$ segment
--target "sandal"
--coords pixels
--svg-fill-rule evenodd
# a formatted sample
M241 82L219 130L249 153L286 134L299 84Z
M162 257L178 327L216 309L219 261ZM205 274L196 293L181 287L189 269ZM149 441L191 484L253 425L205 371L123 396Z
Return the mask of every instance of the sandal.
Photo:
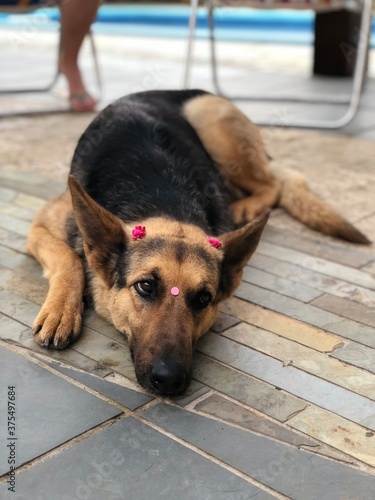
M95 111L95 109L97 102L90 94L85 91L84 92L71 94L69 97L70 109L74 112L91 112Z

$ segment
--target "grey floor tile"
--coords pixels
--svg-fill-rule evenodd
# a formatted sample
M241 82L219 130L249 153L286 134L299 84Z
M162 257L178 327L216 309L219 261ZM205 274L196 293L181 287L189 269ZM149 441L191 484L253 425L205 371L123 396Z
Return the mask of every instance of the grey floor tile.
M43 280L43 274L42 269L35 259L25 254L11 249L4 246L0 246L0 265L5 268L11 269L17 271L17 273L23 276L33 279L39 280Z
M17 467L60 445L65 442L121 413L117 407L111 405L68 382L36 364L5 348L0 345L0 378L3 387L0 394L0 408L7 409L8 387L15 386L16 398L15 404L16 424L15 438L17 436L16 449ZM8 471L7 462L7 448L3 445L0 449L0 476ZM7 427L3 423L0 427L2 444L12 436L8 435Z
M216 332L222 332L240 322L240 320L239 319L224 313L219 313L214 325L213 324L212 329Z
M25 253L26 238L13 232L7 230L0 227L0 245L11 249L15 251Z
M0 227L7 230L14 232L22 236L27 237L30 229L30 221L25 221L20 218L10 215L4 213L0 213Z
M309 238L300 234L280 230L267 225L262 234L262 240L278 245L308 253L314 256L349 266L358 268L366 264L372 259L371 255L359 251L340 244L318 239Z
M252 411L224 398L217 394L213 394L195 406L195 410L236 425L242 428L253 431L257 433L295 446L298 448L306 448L315 453L351 464L353 463L353 458L333 448L295 432L278 423L259 415Z
M375 373L375 350L354 342L347 342L344 346L335 350L330 356L356 366L360 367L371 372Z
M375 489L375 476L361 472L350 467L269 439L255 434L249 431L244 431L223 423L173 407L161 404L147 410L142 414L146 419L216 457L246 474L295 500L339 500L343 498L361 498L361 500L372 500Z
M309 287L318 290L322 293L329 293L338 297L347 298L353 301L367 305L371 307L375 307L375 291L353 284L340 280L340 278L328 277L324 275L290 263L280 261L275 258L259 254L256 254L250 261L250 268L265 269L270 273L288 279L294 283L308 283Z
M365 305L357 303L351 300L333 296L329 294L326 294L315 300L312 304L324 310L334 313L361 323L366 324L375 328L375 310L373 309L375 306L375 299L371 309Z
M80 499L95 500L162 499L173 500L177 498L181 500L245 500L251 498L263 500L273 497L269 494L216 464L131 417L119 422L91 437L76 444L71 448L52 458L18 475L15 494L7 491L4 483L0 485L0 495L3 500L22 500L26 498L42 500L59 499L63 500Z
M32 221L35 216L35 211L27 208L18 206L8 202L3 201L0 197L0 213L9 216L13 217L17 219L20 219L29 223Z
M195 410L218 418L228 422L236 424L244 428L280 441L294 445L298 447L305 445L314 446L316 443L307 437L302 436L278 423L260 416L254 412L224 398L217 394L213 394L195 406Z
M340 278L341 280L371 289L375 289L375 277L372 276L360 270L341 264L317 257L309 255L299 251L290 249L264 241L261 241L257 250L260 254L272 257L277 256L277 260L285 261L334 278Z
M145 404L153 399L152 397L147 395L108 381L92 375L90 374L64 367L55 363L48 363L51 367L60 372L103 394L111 399L120 403L129 409L134 410Z
M212 388L237 400L279 421L284 422L297 412L303 410L307 405L307 403L291 395L280 391L262 381L233 369L229 366L225 366L197 352L194 359L193 377Z
M12 189L38 197L45 199L49 199L60 194L66 189L66 182L60 182L49 179L47 185L44 177L33 173L10 171L0 167L0 174L1 184L3 187Z
M185 392L181 395L173 398L173 401L180 406L185 406L207 393L210 389L199 381L193 379Z
M22 324L23 330L20 332L15 328L11 337L8 333L8 338L17 344L32 351L35 357L44 361L47 358L61 362L96 375L103 378L114 371L98 362L76 351L72 348L68 348L63 350L47 349L36 343L30 328L25 328ZM1 316L0 318L0 327L1 325Z
M274 292L243 282L236 291L235 296L254 303L266 308L283 314L338 335L362 343L371 347L375 347L374 328L342 317L330 312L325 311L312 305L303 303L295 299L280 295Z
M25 299L24 299L13 293L5 290L0 290L0 312L6 315L11 317L27 326L31 327L41 307L37 305ZM5 332L1 332L2 337Z
M20 335L25 329L25 325L24 325L9 317L4 315L5 314L0 313L0 333L1 331L0 338L3 340L9 340L18 341Z
M375 431L375 402L315 376L291 366L285 366L282 362L249 348L215 334L209 333L199 341L198 350L203 353L232 366L248 374L258 378L284 390L296 396L307 400L319 406L360 424L366 420L366 425Z
M243 275L243 280L249 283L254 284L262 288L274 291L280 294L288 297L295 298L303 302L309 302L321 296L324 293L306 285L297 283L282 277L275 276L275 275L264 271L246 266Z

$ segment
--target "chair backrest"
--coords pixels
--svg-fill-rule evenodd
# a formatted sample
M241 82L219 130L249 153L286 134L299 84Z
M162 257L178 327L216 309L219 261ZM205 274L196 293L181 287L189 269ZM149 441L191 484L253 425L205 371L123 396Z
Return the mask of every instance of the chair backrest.
M361 11L363 7L363 0L209 0L212 4L217 6L240 7L249 7L263 9L290 9L313 10L318 12L325 11L329 11L341 9L346 9L354 11Z

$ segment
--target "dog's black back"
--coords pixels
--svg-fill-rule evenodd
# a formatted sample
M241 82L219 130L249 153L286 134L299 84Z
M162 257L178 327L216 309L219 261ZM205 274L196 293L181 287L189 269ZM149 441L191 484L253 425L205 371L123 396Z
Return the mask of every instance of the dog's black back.
M134 94L120 99L100 113L81 137L73 158L71 172L80 182L89 195L102 206L126 222L140 220L156 215L198 225L209 234L217 235L232 228L227 206L224 183L213 161L203 147L196 133L181 113L182 103L205 92L197 90L185 91L153 91Z

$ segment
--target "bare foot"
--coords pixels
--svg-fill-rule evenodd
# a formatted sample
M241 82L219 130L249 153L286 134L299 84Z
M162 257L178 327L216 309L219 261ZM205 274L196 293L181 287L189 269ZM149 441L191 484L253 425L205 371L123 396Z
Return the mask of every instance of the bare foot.
M66 64L61 57L59 64L59 72L63 74L67 81L69 89L69 101L71 110L78 112L90 112L95 110L96 100L87 92L79 69L76 64Z

